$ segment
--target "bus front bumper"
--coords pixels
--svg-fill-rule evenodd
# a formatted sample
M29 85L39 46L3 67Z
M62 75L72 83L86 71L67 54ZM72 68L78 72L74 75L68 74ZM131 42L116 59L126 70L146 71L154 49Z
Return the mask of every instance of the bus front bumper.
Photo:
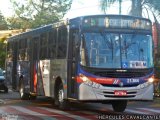
M116 99L123 100L143 100L141 101L149 100L153 100L153 85L154 84L150 83L146 85L146 83L139 85L136 87L105 87L101 85L97 88L90 86L87 85L83 83L81 85L80 83L79 90L79 100L81 101L85 100L83 101L99 101L103 100L101 101L108 100L118 100ZM127 94L123 95L115 95L115 91L126 91Z

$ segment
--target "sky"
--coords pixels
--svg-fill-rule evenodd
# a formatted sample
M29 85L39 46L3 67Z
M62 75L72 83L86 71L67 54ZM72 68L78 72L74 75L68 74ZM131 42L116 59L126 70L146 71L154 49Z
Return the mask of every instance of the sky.
M105 14L101 11L99 1L101 0L73 0L73 2L71 6L71 8L64 17L63 19L67 19L67 18L69 19L80 16L86 15L101 14ZM8 17L13 16L14 14L14 10L11 3L10 4L10 0L0 0L0 10L3 16ZM122 14L125 15L129 13L131 7L131 3L130 0L124 0L122 4ZM107 15L108 14L119 14L118 7L119 9L119 5L120 4L116 3L114 4L109 8L108 9ZM150 15L150 19L153 21L154 20L152 15ZM147 17L146 15L148 14L145 14L145 17ZM19 0L22 1L24 0Z
M13 15L13 10L12 6L10 2L10 0L0 0L0 10L2 14L6 17L8 17L12 15Z
M64 19L69 18L69 19L72 18L84 15L103 14L103 13L100 9L99 4L99 0L73 0L73 2L71 8L64 17ZM6 17L8 17L14 15L12 5L10 2L10 0L0 0L0 10L2 14ZM109 14L118 14L118 4L114 4L109 10ZM127 14L127 12L129 9L129 7L126 8L128 9L123 9L122 12L123 14ZM129 3L127 2L123 3L128 6L129 6Z
M84 15L102 14L104 14L100 9L99 5L100 7L99 1L101 0L73 0L73 2L71 8L65 16L65 18L71 18ZM106 14L119 14L118 8L119 8L118 2L117 4L113 4L108 10L109 12ZM131 2L130 4L129 0L125 0L127 1L123 2L122 6L124 6L124 5L128 7L124 7L127 9L122 9L122 14L128 14L128 13L130 6Z
M100 10L98 0L73 0L73 2L71 8L65 16L64 18L73 18L78 16L87 15L98 14L102 14L104 13Z

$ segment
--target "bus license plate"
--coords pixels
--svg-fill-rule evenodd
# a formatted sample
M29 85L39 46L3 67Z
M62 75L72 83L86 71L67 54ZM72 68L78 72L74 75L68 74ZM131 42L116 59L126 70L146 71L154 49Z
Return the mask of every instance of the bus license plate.
M114 92L115 97L116 96L126 96L127 95L127 91L121 90L122 91L116 90Z

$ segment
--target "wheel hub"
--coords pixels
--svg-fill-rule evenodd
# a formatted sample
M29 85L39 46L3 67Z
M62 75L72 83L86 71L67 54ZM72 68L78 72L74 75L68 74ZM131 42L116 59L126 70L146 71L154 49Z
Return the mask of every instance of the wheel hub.
M64 98L64 93L62 89L60 89L59 92L59 102L62 103Z
M23 92L23 87L22 89L21 87L20 92L21 97L22 97L24 93Z

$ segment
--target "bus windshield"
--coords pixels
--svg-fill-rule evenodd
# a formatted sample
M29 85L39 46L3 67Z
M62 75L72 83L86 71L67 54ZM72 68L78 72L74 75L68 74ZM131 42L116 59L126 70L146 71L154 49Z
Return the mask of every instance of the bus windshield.
M96 32L91 33L87 32L89 33L83 33L80 48L80 64L84 66L90 67L103 68L148 68L153 67L152 52L152 39L151 35L134 33L133 34L119 33L109 33L105 32L101 33L94 33Z

